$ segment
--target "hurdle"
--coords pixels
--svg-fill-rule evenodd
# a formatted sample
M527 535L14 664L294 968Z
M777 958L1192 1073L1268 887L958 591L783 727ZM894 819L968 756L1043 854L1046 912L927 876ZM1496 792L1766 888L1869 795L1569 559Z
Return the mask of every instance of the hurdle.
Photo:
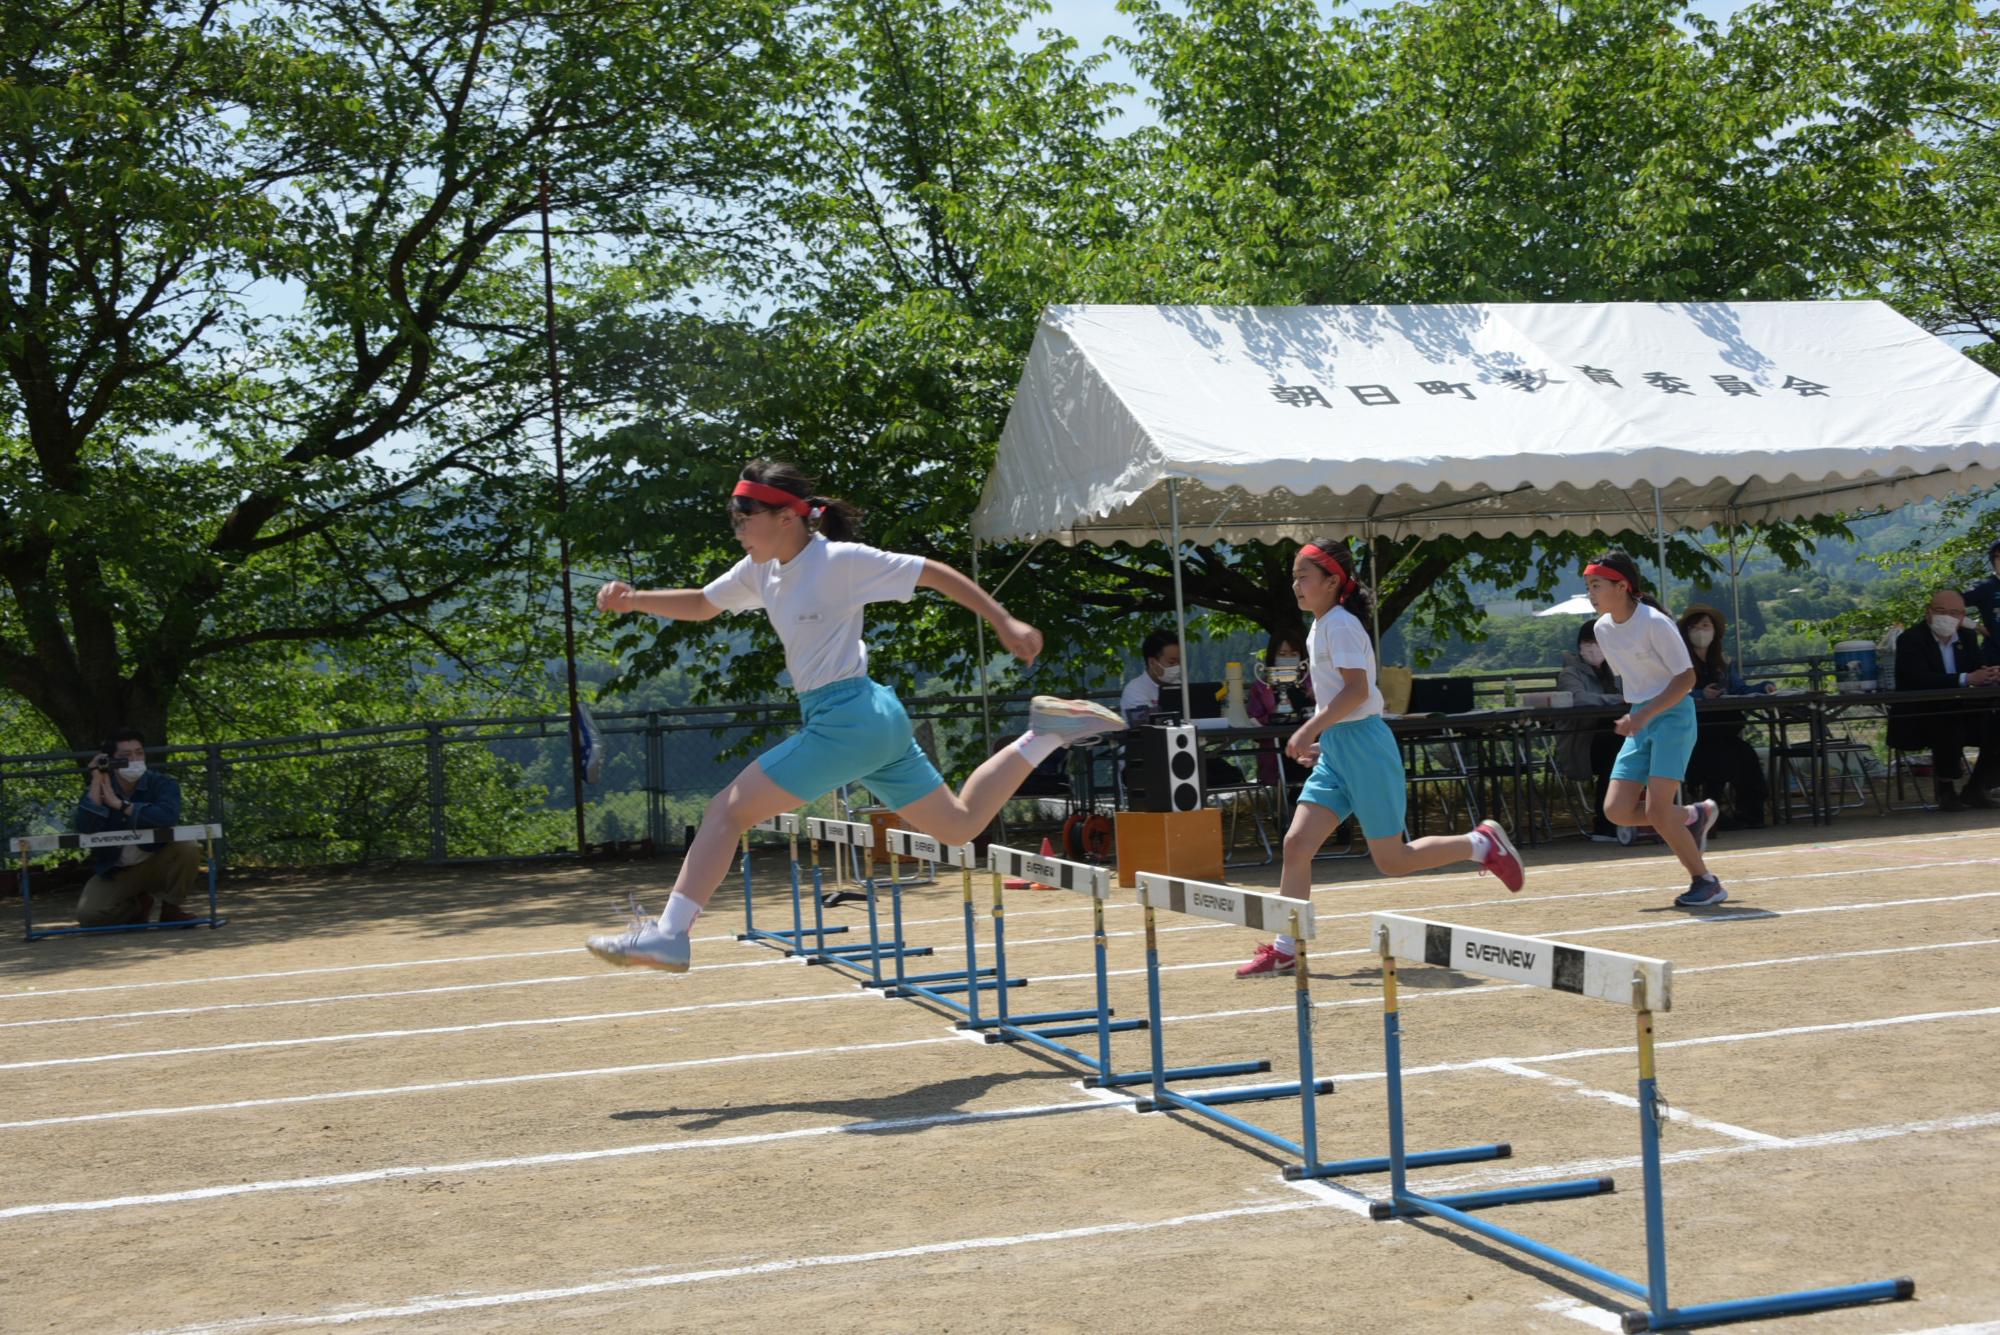
M894 938L886 942L881 938L877 886L871 874L862 881L867 903L868 941L828 946L823 937L844 929L825 927L821 900L824 883L819 847L822 840L838 849L873 849L874 833L871 824L808 816L803 822L810 849L814 912L813 944L797 951L807 964L838 967L859 979L863 987L884 987L888 982L883 971L885 957L900 973L904 959L933 954L932 947L910 947L903 939L899 928Z
M1052 858L996 844L988 849L988 864L992 881L992 914L996 967L1002 976L1006 974L1004 885L1007 877L1033 881L1054 889L1083 895L1091 900L1093 915L1095 1005L1093 1009L1011 1015L1005 989L996 996L997 1015L983 1019L974 1011L962 1027L982 1031L987 1043L1029 1042L1083 1066L1093 1073L1084 1083L1102 1086L1114 1077L1110 1046L1110 1034L1147 1027L1144 1020L1114 1021L1109 999L1104 904L1114 892L1114 874L1111 868ZM1097 1052L1094 1057L1059 1040L1088 1034L1095 1035ZM970 893L968 888L968 940L970 936Z
M972 874L980 862L973 844L952 845L913 831L891 829L884 832L891 889L892 935L899 942L903 936L903 909L900 867L902 860L959 868L961 877L965 965L961 970L915 975L906 972L901 955L893 957L893 980L881 985L885 996L921 998L978 1024L981 991L1025 986L1026 979L1004 979L997 969L978 966ZM874 861L868 860L871 879Z
M790 955L806 954L805 942L808 934L803 924L801 873L798 844L801 819L794 813L786 813L752 825L742 838L741 869L744 887L744 930L736 936L739 941L750 941L775 946ZM785 835L788 840L792 905L792 926L790 930L769 930L757 927L754 921L750 834L754 831ZM823 945L825 936L849 932L846 925L826 926L815 895L815 925L810 935L816 944Z
M31 942L52 937L204 926L217 929L228 921L219 915L217 901L217 864L214 842L223 832L219 823L146 829L20 837L9 841L19 860L19 884L24 914L24 940ZM37 930L34 925L31 885L31 854L62 849L92 849L112 846L150 848L172 843L202 842L207 872L209 912L206 918L197 917L181 922L156 922Z
M1391 1173L1391 1200L1371 1203L1371 1216L1378 1220L1427 1214L1459 1225L1479 1235L1644 1302L1647 1310L1621 1312L1622 1329L1628 1333L1699 1326L1913 1297L1914 1281L1904 1278L1676 1308L1669 1303L1659 1142L1667 1102L1658 1094L1654 1061L1654 1012L1671 1010L1671 965L1665 961L1538 938L1478 930L1390 913L1371 915L1371 937L1382 962ZM1469 1211L1500 1205L1597 1195L1614 1189L1608 1177L1435 1197L1417 1195L1406 1188L1397 959L1409 959L1474 974L1631 1006L1637 1020L1638 1090L1647 1262L1647 1280L1640 1282L1474 1216Z
M1294 1180L1384 1171L1393 1167L1390 1155L1328 1162L1319 1158L1316 1096L1333 1092L1333 1081L1315 1079L1312 1043L1312 1011L1306 943L1316 935L1311 901L1140 871L1137 876L1138 899L1144 907L1152 1068L1148 1073L1153 1093L1137 1105L1140 1113L1175 1109L1208 1118L1252 1139L1298 1157L1300 1162L1283 1167L1284 1178ZM1292 1082L1185 1093L1169 1088L1169 1080L1271 1070L1269 1061L1171 1071L1165 1065L1160 993L1156 911L1162 909L1264 931L1284 931L1295 939L1294 995L1300 1079ZM1217 1109L1219 1105L1290 1098L1300 1099L1303 1133L1299 1142ZM1490 1160L1511 1156L1511 1145L1499 1143L1423 1152L1409 1157L1410 1162L1431 1165Z

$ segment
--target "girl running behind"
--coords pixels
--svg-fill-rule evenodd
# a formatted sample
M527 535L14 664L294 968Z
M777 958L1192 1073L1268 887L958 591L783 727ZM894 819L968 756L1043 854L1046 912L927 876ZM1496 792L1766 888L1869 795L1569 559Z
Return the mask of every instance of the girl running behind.
M1599 615L1595 638L1621 682L1623 698L1633 708L1613 725L1624 740L1613 767L1603 814L1616 825L1651 825L1693 878L1689 888L1672 902L1678 907L1720 905L1728 893L1707 868L1703 854L1720 811L1713 800L1682 806L1678 799L1697 734L1695 706L1690 694L1698 675L1676 622L1643 587L1637 565L1627 553L1613 548L1585 567L1586 592Z
M1494 820L1481 820L1470 834L1405 840L1406 780L1399 747L1384 719L1373 646L1363 620L1371 615L1371 596L1354 578L1352 557L1344 544L1323 538L1303 547L1294 559L1292 587L1298 604L1315 618L1308 640L1309 667L1318 708L1287 740L1287 755L1314 768L1300 793L1284 843L1280 892L1293 898L1310 899L1312 857L1351 811L1357 816L1376 867L1387 876L1407 875L1461 861L1475 862L1514 892L1524 883L1521 862L1505 831ZM1239 978L1290 973L1295 968L1295 941L1282 933L1236 972Z

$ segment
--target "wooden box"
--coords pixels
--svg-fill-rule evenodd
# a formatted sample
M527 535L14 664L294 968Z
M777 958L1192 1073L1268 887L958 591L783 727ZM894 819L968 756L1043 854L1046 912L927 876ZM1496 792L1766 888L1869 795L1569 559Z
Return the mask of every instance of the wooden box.
M1124 887L1136 886L1136 872L1147 871L1188 879L1220 882L1223 878L1223 840L1221 811L1213 807L1189 812L1118 812L1114 818L1118 884Z

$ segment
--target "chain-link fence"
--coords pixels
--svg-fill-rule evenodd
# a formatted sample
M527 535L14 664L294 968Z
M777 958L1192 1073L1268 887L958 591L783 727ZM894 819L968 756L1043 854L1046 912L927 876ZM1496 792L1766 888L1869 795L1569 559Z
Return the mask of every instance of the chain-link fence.
M266 866L308 866L387 861L436 862L575 853L567 716L558 714L442 720L210 744L148 747L148 764L173 776L183 789L183 821L222 823L230 862ZM796 723L796 705L772 704L599 713L604 758L600 779L584 791L588 842L653 852L684 845L708 802L741 768ZM90 752L0 756L0 836L70 831ZM906 702L920 741L948 775L964 775L987 753L978 697L933 697ZM1017 734L1025 698L993 701L994 740Z

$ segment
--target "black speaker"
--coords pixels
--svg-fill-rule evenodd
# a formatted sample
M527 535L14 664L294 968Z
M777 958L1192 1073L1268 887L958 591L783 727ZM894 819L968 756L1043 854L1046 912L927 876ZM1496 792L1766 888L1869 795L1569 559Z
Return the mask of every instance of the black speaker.
M1133 729L1127 734L1125 779L1129 809L1140 811L1195 811L1203 804L1202 765L1196 728L1183 725L1152 725Z

